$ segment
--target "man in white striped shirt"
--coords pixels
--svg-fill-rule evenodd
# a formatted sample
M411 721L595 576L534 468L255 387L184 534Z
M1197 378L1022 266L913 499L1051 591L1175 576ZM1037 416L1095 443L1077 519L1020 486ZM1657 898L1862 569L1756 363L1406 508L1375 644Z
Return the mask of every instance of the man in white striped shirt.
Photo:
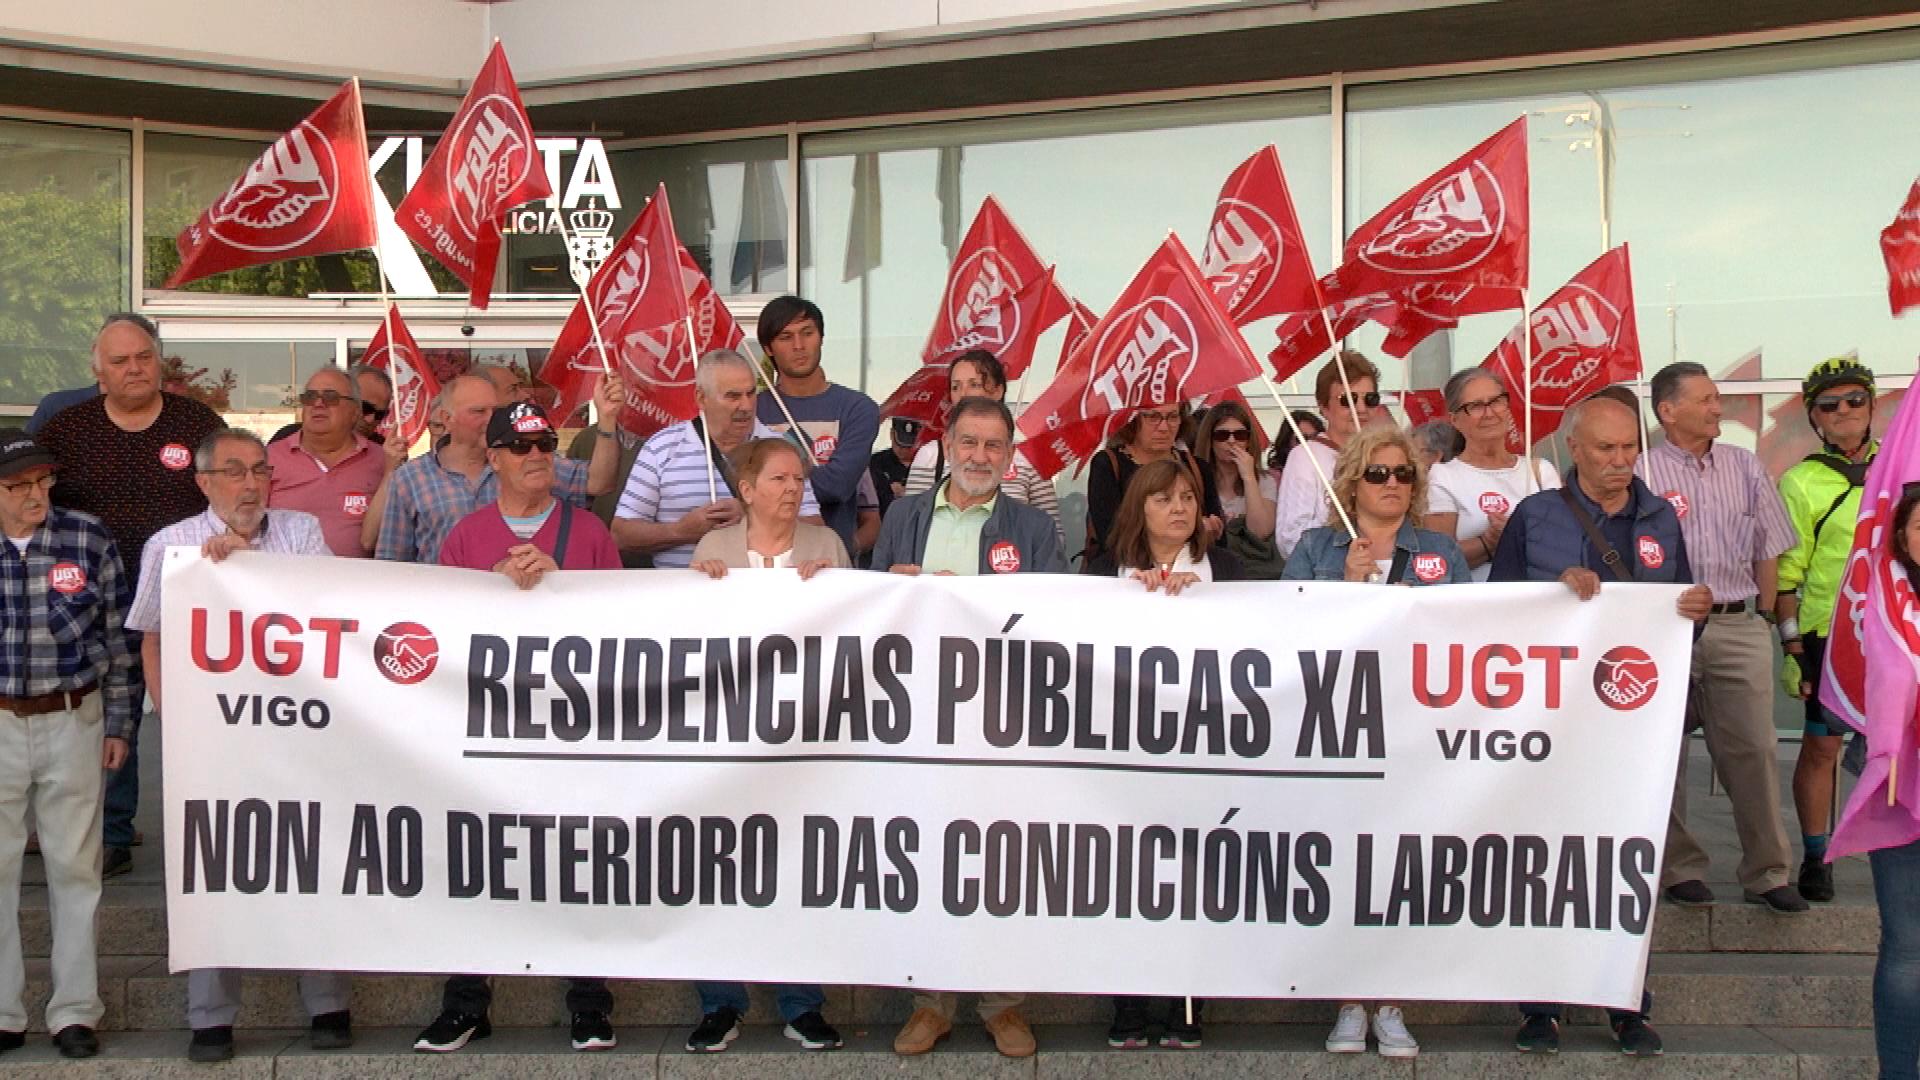
M638 453L615 512L611 530L622 551L639 551L651 556L655 567L687 568L696 544L707 532L739 521L742 511L733 486L733 465L726 455L750 439L783 437L756 419L757 376L750 362L732 350L716 350L701 357L696 370L696 394L701 416L670 426L652 436ZM820 511L810 484L804 492L800 512L802 521L820 523Z

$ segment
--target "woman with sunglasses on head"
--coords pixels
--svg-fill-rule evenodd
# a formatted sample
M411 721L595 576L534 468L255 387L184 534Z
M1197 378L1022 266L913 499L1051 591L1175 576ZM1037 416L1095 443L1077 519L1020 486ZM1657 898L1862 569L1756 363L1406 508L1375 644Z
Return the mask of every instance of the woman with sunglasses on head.
M1415 526L1425 512L1426 478L1415 447L1405 434L1393 428L1372 428L1357 435L1343 448L1334 465L1332 485L1341 506L1360 534L1352 538L1329 505L1327 525L1306 531L1286 566L1285 579L1387 583L1419 586L1468 583L1473 579L1465 559L1451 537ZM1379 1002L1370 1027L1383 1057L1406 1058L1417 1056L1420 1046L1407 1030L1399 1006ZM1369 1020L1364 1003L1345 1002L1324 1046L1331 1053L1362 1053L1366 1048Z
M1502 378L1491 370L1475 367L1456 373L1446 382L1443 394L1452 422L1465 439L1465 449L1454 458L1431 469L1431 509L1424 523L1427 528L1453 536L1471 564L1475 581L1485 582L1489 577L1491 559L1513 508L1532 491L1558 488L1562 482L1551 461L1523 457L1508 450L1507 438L1514 421L1510 396Z
M1087 497L1087 541L1082 572L1090 572L1093 558L1107 549L1118 509L1130 480L1141 467L1157 461L1172 461L1191 472L1201 496L1202 520L1210 542L1219 537L1224 529L1223 514L1211 471L1202 467L1188 450L1178 444L1177 437L1188 410L1183 403L1141 408L1113 436L1106 447L1095 455L1090 464Z
M1310 438L1290 453L1278 489L1274 542L1282 556L1290 555L1304 532L1322 522L1327 498L1319 473L1331 474L1336 456L1350 439L1380 419L1379 369L1358 352L1342 351L1321 368L1315 379L1315 399L1327 423L1323 432Z
M975 349L961 354L949 364L948 408L969 397L984 397L994 401L1004 401L1007 385L1005 370L996 356L985 350ZM1061 536L1058 494L1051 480L1041 476L1025 460L1016 448L1013 459L1001 481L1001 492L1036 509L1045 511L1053 518L1057 536ZM931 437L916 453L903 486L902 496L910 496L931 490L945 479L948 472L943 440Z

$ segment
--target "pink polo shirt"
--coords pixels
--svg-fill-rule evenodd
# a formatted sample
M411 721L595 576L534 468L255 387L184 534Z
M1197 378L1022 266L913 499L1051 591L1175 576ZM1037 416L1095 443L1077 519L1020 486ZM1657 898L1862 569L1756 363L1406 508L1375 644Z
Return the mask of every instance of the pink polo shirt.
M360 543L361 528L373 497L384 475L384 451L380 446L357 434L353 451L329 468L302 448L298 433L269 445L267 458L275 471L268 505L302 511L318 519L330 550L335 556L366 557L370 553Z

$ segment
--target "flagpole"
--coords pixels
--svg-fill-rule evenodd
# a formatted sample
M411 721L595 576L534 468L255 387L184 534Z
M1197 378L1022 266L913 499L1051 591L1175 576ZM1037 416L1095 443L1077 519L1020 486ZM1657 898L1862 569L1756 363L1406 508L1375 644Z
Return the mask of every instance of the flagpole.
M608 353L596 311L589 295L588 282L581 282L571 273L571 254L567 250L570 242L565 223L565 216L556 199L555 218L563 244L563 252L568 255L568 276L575 281L585 311L589 321L593 340L598 351L604 376L613 374L608 357Z
M1306 457L1342 524L1352 540L1358 538L1357 530L1338 498L1324 468L1306 444L1306 439L1290 409L1281 397L1279 389L1263 365L1259 370L1264 384L1280 409L1284 420L1293 433L1298 451Z
M1522 288L1521 293L1523 317L1521 327L1522 338L1524 430L1522 456L1530 462L1533 449L1532 391L1534 374L1533 336L1531 328L1531 316L1532 310L1528 289ZM1538 480L1530 466L1528 470L1527 489L1529 495L1538 489Z
M706 452L710 502L717 502L717 484L710 433L707 424L701 423L700 427ZM687 332L687 351L691 359L689 368L696 369L696 380L698 359L694 345L695 331L690 309L684 313L684 321ZM676 276L680 269L676 260L675 268ZM681 287L684 293L684 283Z
M1328 334L1330 347L1333 350L1344 394L1357 431L1361 426L1342 352L1340 342L1335 333L1327 308L1323 292L1318 279L1314 278L1311 282L1316 304L1324 326Z
M390 357L394 349L393 307L390 299L381 246L381 217L374 193L375 178L369 169L367 197L369 214L374 224L375 235L372 250L376 265L376 281ZM364 109L359 76L351 77L356 105L360 112L360 121L363 154L370 160L371 156L366 143ZM385 426L389 438L399 434L397 409L390 409ZM424 363L424 357L415 357L416 362Z

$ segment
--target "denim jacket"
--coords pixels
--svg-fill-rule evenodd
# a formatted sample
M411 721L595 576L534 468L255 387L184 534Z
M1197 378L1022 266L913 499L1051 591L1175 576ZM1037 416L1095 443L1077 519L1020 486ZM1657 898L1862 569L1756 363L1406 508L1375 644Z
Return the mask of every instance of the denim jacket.
M1399 583L1414 586L1470 583L1473 578L1466 558L1452 536L1413 527L1411 520L1403 520L1395 539L1396 549L1407 551L1408 557ZM1343 527L1325 526L1308 530L1287 560L1282 579L1336 581L1345 580L1345 569L1351 538Z

